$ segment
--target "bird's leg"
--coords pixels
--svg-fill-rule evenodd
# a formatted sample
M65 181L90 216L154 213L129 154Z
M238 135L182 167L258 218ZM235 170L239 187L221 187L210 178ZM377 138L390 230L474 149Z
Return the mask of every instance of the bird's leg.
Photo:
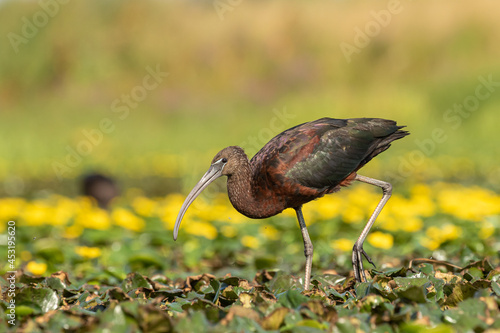
M302 214L301 207L295 209L303 238L304 244L304 253L306 258L305 273L304 289L307 290L309 289L311 274L312 263L313 253L313 246Z
M375 209L368 221L361 234L355 243L353 248L352 261L356 280L359 282L367 281L363 266L363 255L375 268L375 265L371 259L366 253L363 248L363 244L370 230L379 214L390 197L392 192L392 186L390 183L367 177L359 175L356 175L355 180L380 187L382 188L383 194L382 198Z

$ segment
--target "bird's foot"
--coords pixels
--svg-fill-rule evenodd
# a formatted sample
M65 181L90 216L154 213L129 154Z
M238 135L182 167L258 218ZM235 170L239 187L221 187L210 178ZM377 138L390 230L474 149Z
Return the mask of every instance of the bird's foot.
M356 243L353 248L352 260L355 277L358 282L366 282L367 280L364 270L363 263L363 257L365 257L369 263L373 265L376 269L376 266L372 260L363 249L362 245L359 245Z
M365 249L361 248L361 253L371 265L375 268L376 268L376 266L372 260L367 254L364 250Z

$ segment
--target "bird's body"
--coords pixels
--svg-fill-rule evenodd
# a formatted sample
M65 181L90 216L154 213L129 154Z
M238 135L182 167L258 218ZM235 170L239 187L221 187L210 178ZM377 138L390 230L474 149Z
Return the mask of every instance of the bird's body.
M390 147L391 142L407 135L394 121L375 118L339 119L323 118L318 120L298 125L279 134L272 139L249 161L242 148L235 146L228 147L220 151L213 159L212 166L188 197L179 214L174 232L176 238L181 219L188 206L204 188L216 178L223 175L228 177L227 186L229 199L236 210L249 218L266 218L278 214L287 208L295 208L304 238L307 259L306 274L312 258L312 246L301 213L301 206L310 201L339 190L341 186L349 185L355 179L383 187L369 178L357 175L357 171L377 155ZM368 258L362 249L362 239L359 251ZM306 280L306 289L309 284Z
M236 146L227 147L214 157L214 162L223 156L230 155L237 159L239 165L235 172L228 176L228 192L230 201L239 212L250 218L266 218L277 214L288 208L297 208L306 203L322 196L339 190L341 185L348 185L354 178L353 174L375 156L389 147L390 142L406 135L394 121L364 118L344 120L340 119L323 118L318 120L296 126L281 133L272 139L249 161L243 150Z

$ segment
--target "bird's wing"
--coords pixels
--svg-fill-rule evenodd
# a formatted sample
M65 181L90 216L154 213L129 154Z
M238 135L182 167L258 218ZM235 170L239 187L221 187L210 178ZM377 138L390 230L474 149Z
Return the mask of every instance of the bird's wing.
M291 165L286 174L287 177L292 179L304 186L318 188L332 187L337 185L354 171L356 170L366 156L374 142L374 137L370 132L362 131L356 129L350 126L332 129L323 134L311 153L302 157L296 164Z
M323 189L336 186L350 174L360 168L376 155L389 147L390 139L387 143L383 140L399 129L395 122L390 120L362 118L345 120L325 118L314 122L304 124L283 133L281 138L277 137L280 141L274 144L275 148L274 154L269 154L267 163L263 163L269 181L282 183L291 181L310 188Z

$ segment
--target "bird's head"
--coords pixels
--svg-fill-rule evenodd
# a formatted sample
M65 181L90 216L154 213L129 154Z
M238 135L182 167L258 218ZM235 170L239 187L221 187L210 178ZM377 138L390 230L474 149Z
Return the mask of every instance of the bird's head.
M174 239L175 241L177 239L179 228L183 217L188 208L191 204L201 193L206 187L216 179L224 175L229 176L233 175L238 169L242 162L246 160L248 164L248 160L242 148L235 146L230 146L218 152L213 159L208 170L202 177L200 181L193 188L186 198L179 212L175 225L173 233Z

